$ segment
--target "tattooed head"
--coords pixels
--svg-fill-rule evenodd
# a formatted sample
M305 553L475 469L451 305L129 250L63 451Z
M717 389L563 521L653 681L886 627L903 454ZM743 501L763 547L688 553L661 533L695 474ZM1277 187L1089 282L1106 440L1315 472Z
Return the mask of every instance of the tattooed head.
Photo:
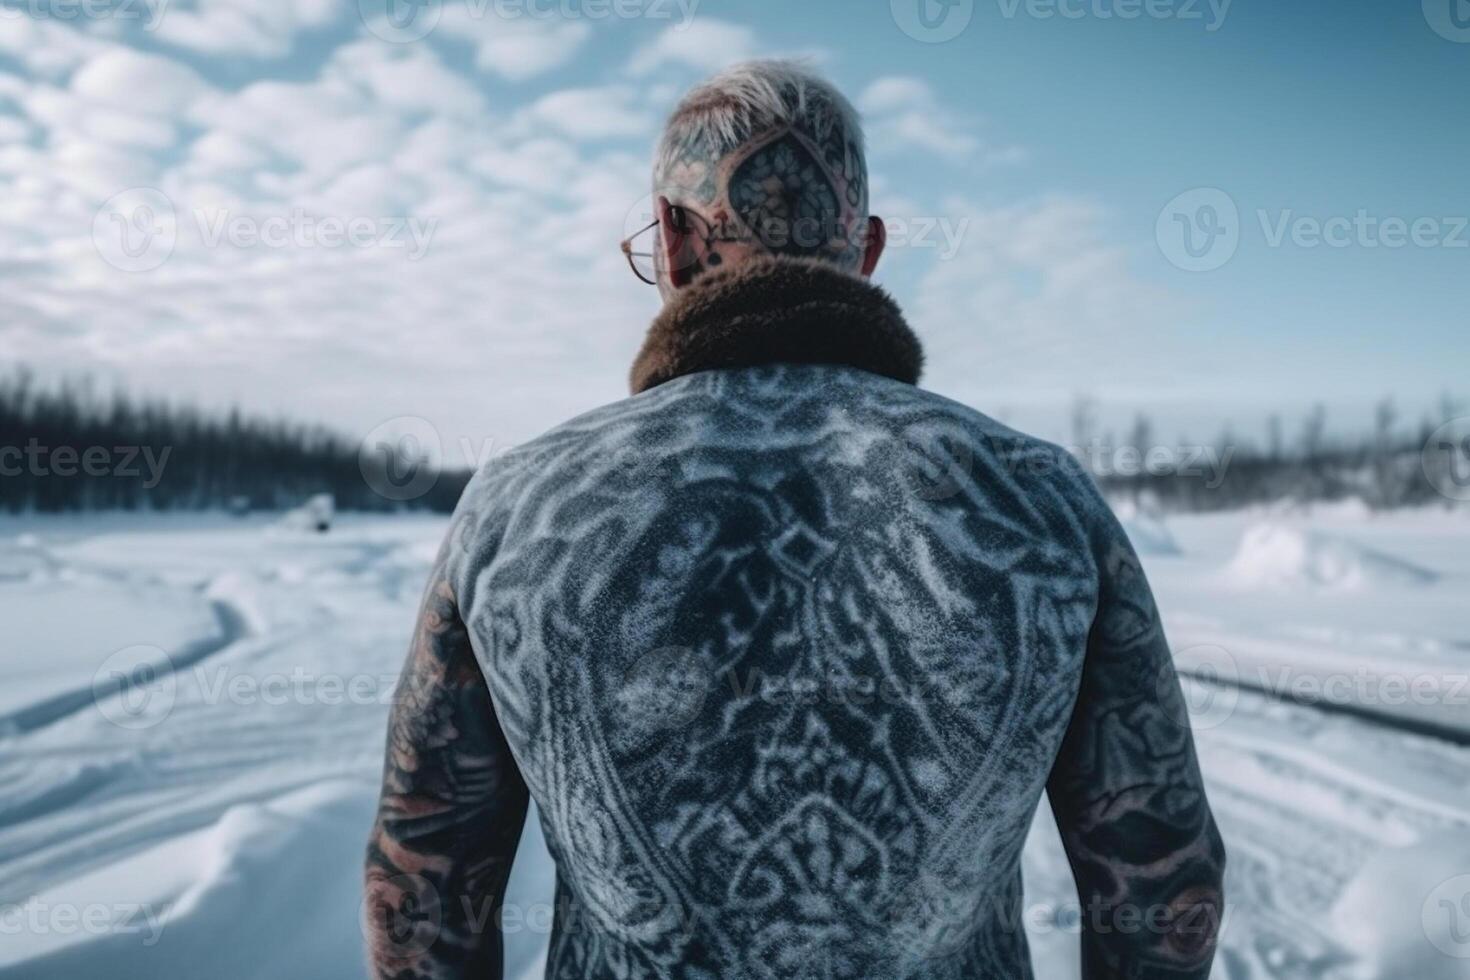
M861 126L855 109L837 89L796 62L757 61L734 66L691 91L674 110L660 142L654 169L654 193L687 212L691 240L687 262L692 277L712 267L736 263L755 254L779 254L821 259L856 273L863 265L869 238L868 183Z

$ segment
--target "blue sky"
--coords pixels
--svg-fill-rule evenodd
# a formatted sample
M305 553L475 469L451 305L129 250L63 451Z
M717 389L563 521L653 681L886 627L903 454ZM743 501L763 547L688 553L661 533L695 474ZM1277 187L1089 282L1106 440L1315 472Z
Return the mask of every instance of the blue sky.
M914 0L785 4L716 0L420 0L387 22L383 0L58 0L0 0L0 346L48 373L86 372L145 391L319 419L357 434L407 416L426 419L454 457L520 442L575 412L621 397L625 370L658 300L622 267L616 242L646 209L647 159L662 116L687 86L733 59L802 54L851 94L867 118L876 209L903 231L880 273L930 347L930 386L1047 436L1062 437L1073 396L1095 397L1105 426L1121 429L1141 410L1169 437L1209 438L1228 425L1249 435L1275 410L1292 417L1323 400L1341 429L1367 427L1375 400L1391 394L1414 419L1447 392L1469 397L1470 203L1464 171L1470 156L1470 4L1457 0L1397 4L1312 0Z

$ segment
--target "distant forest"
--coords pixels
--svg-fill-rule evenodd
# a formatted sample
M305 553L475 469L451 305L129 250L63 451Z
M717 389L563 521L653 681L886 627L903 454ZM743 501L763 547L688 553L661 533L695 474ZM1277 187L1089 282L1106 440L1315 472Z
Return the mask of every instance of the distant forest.
M1362 434L1353 437L1331 436L1326 408L1320 405L1309 411L1294 430L1287 429L1279 415L1270 417L1259 440L1228 429L1205 443L1159 442L1152 419L1140 415L1127 435L1097 434L1092 400L1080 397L1072 407L1072 449L1084 460L1110 498L1131 500L1162 512L1218 511L1279 502L1303 504L1359 500L1375 511L1457 503L1438 487L1454 487L1461 498L1469 496L1470 472L1470 424L1457 426L1452 446L1440 427L1466 416L1465 404L1445 395L1434 414L1406 423L1391 399L1380 400ZM1152 450L1163 464L1151 468L1140 463Z
M391 462L387 458L360 457L360 443L325 428L246 415L237 410L215 413L119 393L102 397L86 380L68 380L45 386L23 367L0 377L0 510L54 512L89 510L287 510L318 494L331 493L339 509L361 511L421 509L452 511L470 475L464 472L442 472L426 494L404 502L389 499L372 488L403 481L384 481ZM397 468L423 461L393 460Z
M316 494L331 493L338 509L354 511L452 510L471 474L453 470L437 473L430 490L407 501L393 500L373 488L403 485L402 474L428 462L361 452L360 442L322 427L246 415L238 410L215 412L122 394L100 395L85 379L42 384L24 367L0 376L0 510L51 512L87 510L190 510L279 511L295 507ZM1273 502L1307 503L1359 499L1376 510L1452 502L1435 485L1470 486L1470 446L1446 452L1425 451L1440 423L1464 414L1461 405L1445 397L1436 416L1405 425L1389 400L1378 404L1373 425L1357 438L1330 437L1326 409L1314 409L1293 432L1275 418L1257 440L1226 431L1210 441L1189 446L1158 441L1152 420L1141 415L1123 437L1097 432L1095 402L1080 397L1071 408L1071 449L1093 473L1109 496L1165 512L1222 510Z

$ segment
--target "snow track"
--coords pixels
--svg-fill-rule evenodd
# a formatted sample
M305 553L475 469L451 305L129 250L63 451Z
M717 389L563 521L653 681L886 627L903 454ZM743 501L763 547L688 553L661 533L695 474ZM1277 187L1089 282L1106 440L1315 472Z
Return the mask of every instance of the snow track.
M162 980L208 972L218 980L288 976L360 978L359 860L375 800L386 717L419 594L444 524L433 519L347 520L328 536L302 536L231 522L162 522L150 530L42 525L9 547L0 523L0 608L24 647L0 663L20 680L0 700L0 917L0 980L103 976ZM1322 589L1310 576L1260 589L1233 589L1223 574L1258 515L1150 523L1153 545L1144 555L1181 664L1213 805L1230 849L1226 924L1215 977L1230 980L1433 980L1470 974L1430 942L1419 916L1437 885L1470 872L1470 815L1470 750L1456 705L1386 711L1354 701L1306 706L1272 683L1260 694L1259 667L1317 679L1336 670L1454 675L1470 666L1470 629L1461 610L1470 570L1470 522L1413 514L1395 522L1326 523L1334 541L1364 539L1363 548L1335 546L1334 554L1403 555L1434 577L1359 577L1370 589ZM1042 809L1026 854L1028 920L1039 978L1069 980L1078 976L1074 886L1048 814ZM144 642L169 650L171 695L135 727L118 726L101 709L129 692L93 689L91 677L112 649ZM533 818L513 874L510 900L528 921L544 921L554 878ZM529 980L540 968L545 929L522 928L507 937L507 976ZM1204 651L1224 649L1236 671L1191 677ZM56 675L23 674L27 666L55 661ZM69 621L93 609L106 624ZM100 925L85 929L75 922L90 912Z

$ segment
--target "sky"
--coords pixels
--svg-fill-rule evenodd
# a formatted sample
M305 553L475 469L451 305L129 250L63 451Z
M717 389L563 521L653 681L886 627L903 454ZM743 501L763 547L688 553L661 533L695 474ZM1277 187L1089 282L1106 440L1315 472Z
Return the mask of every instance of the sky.
M890 2L673 0L0 0L0 363L26 362L46 377L83 374L136 392L322 422L353 435L413 428L440 440L446 457L471 460L524 441L573 415L625 396L627 368L660 301L626 269L617 242L647 219L650 153L663 119L686 88L729 63L756 56L802 56L849 94L865 117L876 212L889 220L892 247L875 278L897 298L928 348L927 386L1046 437L1065 439L1072 403L1086 395L1104 427L1125 430L1138 411L1180 441L1259 432L1273 412L1292 422L1320 401L1342 431L1368 428L1376 401L1391 396L1409 421L1435 411L1445 393L1470 399L1470 184L1470 3L1465 0L894 0Z

